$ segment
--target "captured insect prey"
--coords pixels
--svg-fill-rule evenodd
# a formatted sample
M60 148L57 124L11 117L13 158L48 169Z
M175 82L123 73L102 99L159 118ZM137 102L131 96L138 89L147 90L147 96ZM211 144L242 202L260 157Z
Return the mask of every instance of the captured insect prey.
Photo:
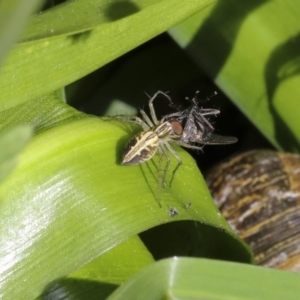
M191 101L189 98L185 98L193 103L191 106L184 110L176 112L163 117L170 122L176 121L180 123L182 128L182 133L180 139L183 142L189 144L194 143L216 145L237 143L237 137L226 136L222 136L215 134L213 134L214 128L206 117L215 116L221 112L216 109L205 109L198 106L197 96L199 92L197 90L195 97ZM214 92L214 94L206 99L206 101L210 99L218 93Z
M177 164L172 173L170 184L171 185L175 174L182 163L181 159L174 149L172 148L171 143L179 145L186 148L201 150L202 152L202 147L194 144L229 144L234 143L238 140L234 137L223 137L212 133L214 129L206 117L212 115L216 115L221 112L216 109L207 109L199 108L196 98L195 96L192 100L193 105L186 109L169 114L158 120L154 109L153 102L159 94L163 95L169 102L171 107L174 107L172 100L166 93L158 90L153 97L149 99L149 103L150 117L146 114L144 110L140 110L142 118L135 116L128 116L120 115L113 118L123 121L134 123L140 125L143 130L130 139L125 148L123 154L122 165L131 165L140 164L149 160L158 152L161 158L164 156L166 161L163 173L160 165L158 169L159 173L159 194L164 185L170 164L170 153L176 158Z

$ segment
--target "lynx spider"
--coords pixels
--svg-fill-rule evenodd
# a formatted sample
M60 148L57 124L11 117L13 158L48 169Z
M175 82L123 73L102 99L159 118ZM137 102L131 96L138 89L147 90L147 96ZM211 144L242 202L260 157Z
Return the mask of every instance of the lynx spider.
M159 190L163 187L170 164L170 153L174 156L177 161L177 164L173 171L170 183L170 187L178 169L182 164L182 160L169 143L174 143L187 148L196 149L202 151L202 147L191 145L180 140L183 130L181 123L175 119L165 120L165 116L160 120L158 120L154 109L153 102L157 97L160 94L166 97L172 105L173 104L170 97L165 92L159 91L150 99L148 104L150 112L150 118L141 108L140 112L142 116L142 119L136 116L116 116L117 119L122 121L134 123L140 125L143 129L143 131L137 134L130 139L124 150L122 164L125 165L131 165L143 163L151 159L158 150L160 156L164 155L167 161L163 172L163 176L161 176L161 167L159 167Z

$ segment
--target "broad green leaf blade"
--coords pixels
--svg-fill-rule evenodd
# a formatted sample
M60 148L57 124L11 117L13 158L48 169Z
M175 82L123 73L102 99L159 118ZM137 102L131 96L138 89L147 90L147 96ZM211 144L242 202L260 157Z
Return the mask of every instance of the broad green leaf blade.
M299 62L300 28L300 7L298 2L293 0L283 1L250 1L246 3L236 0L230 1L219 1L210 9L196 15L169 31L172 36L206 71L222 89L277 148L296 152L300 152L300 112L298 108L298 96L300 92Z
M199 230L195 232L194 222L173 222L148 230L140 235L148 249L143 245L138 243L137 239L131 239L109 251L93 261L67 277L57 281L42 294L47 295L47 300L56 299L60 297L66 297L63 299L91 299L92 296L96 299L106 299L109 294L120 285L129 280L131 275L135 274L139 267L143 267L150 263L149 251L157 260L158 256L165 257L171 257L175 255L182 256L188 255L194 257L198 256L205 257L224 258L229 257L228 253L235 254L230 257L237 261L244 259L240 256L244 251L241 246L238 250L237 244L229 244L224 233L211 227L198 224Z
M175 221L194 220L218 229L219 235L208 235L197 247L210 246L216 252L223 247L232 251L224 254L224 258L249 262L251 258L248 248L238 239L215 207L204 182L194 161L185 151L176 148L184 163L176 174L172 187L167 188L161 192L162 208L157 203L157 175L158 157L146 164L130 167L120 166L119 161L125 144L132 133L132 127L115 121L104 121L98 118L80 113L52 97L45 97L21 106L13 113L9 110L4 111L0 117L9 126L11 122L27 122L37 119L37 133L21 156L20 163L13 175L0 186L1 209L0 214L0 259L1 285L0 294L3 299L30 299L38 296L54 281L71 273L132 236L158 225ZM180 214L174 217L169 216L168 206L176 208ZM184 206L189 202L193 203L188 209ZM36 119L42 110L44 116ZM172 169L176 164L172 161Z
M116 288L128 280L144 267L154 262L152 257L138 237L135 236L118 245L78 270L68 276L68 277L57 280L53 285L50 285L38 299L56 300L62 298L66 300L68 299L77 300L87 299L92 300L106 299ZM134 257L134 259L130 259L130 257Z
M66 4L59 6L45 14L45 22L42 15L29 29L26 36L32 32L33 36L38 39L30 43L20 43L9 56L0 73L0 88L1 92L0 105L0 111L32 99L34 99L58 89L84 76L168 29L184 20L210 4L213 0L191 1L182 1L176 0L164 1L152 0L148 1L142 0L134 1L138 11L125 17L109 17L108 11L114 12L114 6L119 7L120 1L110 2L106 0L100 1L70 1ZM58 36L45 38L49 36L43 31L44 24L47 28L52 28L49 23L52 19L54 28L49 33L55 35L56 26L58 26ZM95 19L95 9L101 17L105 12L109 20L99 17L99 22L91 27L90 18ZM82 24L90 24L88 31ZM70 30L69 26L70 22L75 24ZM73 10L69 18L67 11ZM62 9L65 16L60 15ZM100 9L105 6L104 12ZM73 13L77 18L72 18ZM120 7L116 12L120 11Z
M138 299L150 300L165 299L176 299L180 300L187 299L221 299L230 299L251 300L255 299L274 300L280 300L284 299L293 300L299 299L300 289L299 283L300 275L294 273L233 263L201 259L181 258L175 258L158 262L148 266L130 280L115 291L108 299L110 300L125 299L129 299L133 300Z
M0 136L0 150L1 148L0 157L0 183L13 171L17 164L17 157L23 149L28 142L32 135L33 131L32 126L26 125L18 126L11 129L3 132Z
M39 8L44 1L40 0L22 1L24 0L2 0L0 3L0 58L0 66L2 61L6 54L13 44L17 39L20 33L24 30L24 26L28 19L30 15Z

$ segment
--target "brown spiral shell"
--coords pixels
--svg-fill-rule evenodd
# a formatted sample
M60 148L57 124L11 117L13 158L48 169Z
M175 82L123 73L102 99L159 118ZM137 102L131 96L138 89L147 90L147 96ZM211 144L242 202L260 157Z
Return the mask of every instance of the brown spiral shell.
M300 272L300 156L292 154L265 150L255 150L238 155L216 166L211 170L206 178L209 188L216 203L228 222L241 238L245 240L253 250L256 264Z

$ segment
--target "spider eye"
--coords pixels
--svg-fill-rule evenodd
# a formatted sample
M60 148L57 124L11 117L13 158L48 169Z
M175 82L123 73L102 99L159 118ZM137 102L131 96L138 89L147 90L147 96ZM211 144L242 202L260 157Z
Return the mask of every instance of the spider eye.
M172 127L173 133L176 135L181 136L183 132L183 128L181 123L179 121L175 120L171 120L170 123Z

